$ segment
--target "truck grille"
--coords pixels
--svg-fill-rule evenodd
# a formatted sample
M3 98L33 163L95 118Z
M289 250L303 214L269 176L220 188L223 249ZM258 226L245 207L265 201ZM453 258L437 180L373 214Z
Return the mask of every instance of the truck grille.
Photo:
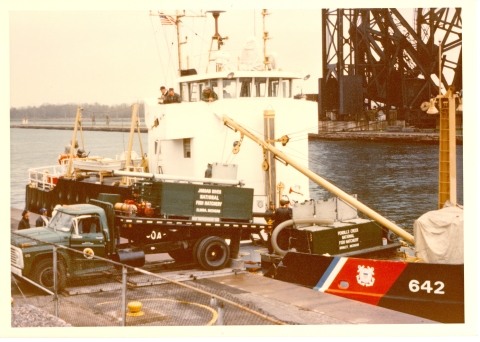
M11 246L11 265L18 267L23 269L23 254L21 249L17 247L13 246Z

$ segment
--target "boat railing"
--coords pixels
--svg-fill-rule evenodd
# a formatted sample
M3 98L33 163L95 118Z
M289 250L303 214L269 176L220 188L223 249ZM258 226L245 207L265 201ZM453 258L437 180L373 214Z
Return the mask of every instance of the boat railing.
M62 162L62 164L28 169L29 177L29 182L30 186L40 188L49 189L53 189L57 183L59 177L63 176L66 171L66 164Z
M126 167L124 171L140 173L144 173L144 167L138 166L132 166L134 165ZM126 176L126 183L127 185L131 185L139 181L139 177L133 176Z
M68 164L68 160L60 162L62 164L28 169L29 177L29 183L31 187L41 188L46 189L53 189L56 185L59 178L64 176L66 172ZM125 171L140 173L144 173L144 167L138 166L130 166L125 169ZM128 176L126 179L126 183L130 185L138 181L139 177Z

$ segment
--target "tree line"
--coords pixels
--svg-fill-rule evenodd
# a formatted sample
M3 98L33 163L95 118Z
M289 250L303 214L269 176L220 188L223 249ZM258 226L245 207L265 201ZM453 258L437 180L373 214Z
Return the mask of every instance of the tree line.
M79 107L83 108L82 115L82 119L95 118L96 121L108 118L111 120L127 118L131 118L132 111L131 104L108 105L104 105L97 103L93 104L62 104L58 105L48 104L43 104L40 106L15 108L15 107L10 108L10 120L19 121L17 120L27 119L30 121L36 120L69 119L74 119L76 115L77 109ZM144 105L139 103L139 115L143 115L144 111Z

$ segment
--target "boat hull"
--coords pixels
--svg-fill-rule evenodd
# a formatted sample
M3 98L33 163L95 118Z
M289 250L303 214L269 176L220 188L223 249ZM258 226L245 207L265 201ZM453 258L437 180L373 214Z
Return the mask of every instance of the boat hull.
M464 264L437 264L355 258L325 256L293 252L289 252L285 256L273 275L275 279L298 284L320 291L409 314L444 323L464 323Z

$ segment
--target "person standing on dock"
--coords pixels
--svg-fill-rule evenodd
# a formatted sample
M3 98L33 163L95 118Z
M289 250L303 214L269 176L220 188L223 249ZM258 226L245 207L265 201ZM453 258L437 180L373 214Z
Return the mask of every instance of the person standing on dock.
M17 229L19 230L26 229L30 228L29 217L29 212L26 210L25 209L22 213L22 218L19 222Z
M173 88L169 88L168 95L165 97L164 104L181 103L181 99L179 94L175 93Z
M40 227L47 226L49 222L47 216L47 209L43 208L41 208L39 212L40 214L36 221L36 227Z

